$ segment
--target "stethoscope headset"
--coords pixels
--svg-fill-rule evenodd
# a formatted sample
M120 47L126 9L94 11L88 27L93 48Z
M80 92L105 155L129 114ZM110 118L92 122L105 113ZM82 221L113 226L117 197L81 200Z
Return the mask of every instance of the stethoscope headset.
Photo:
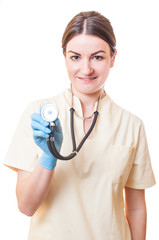
M81 141L78 146L76 146L76 142L74 130L74 113L77 115L74 108L73 107L73 92L72 95L72 102L70 110L70 123L71 135L73 150L72 148L72 153L67 156L62 156L57 150L54 141L55 125L55 121L58 117L58 111L56 105L50 103L48 104L44 104L41 109L41 116L42 116L44 120L48 121L51 124L49 124L51 132L49 138L46 139L47 144L48 148L52 155L58 159L63 160L69 160L75 157L80 150L84 143L91 133L97 121L98 114L99 114L98 110L99 102L101 98L103 92L103 88L98 99L96 109L93 114L89 117L85 118L78 115L80 117L84 120L84 119L88 119L93 117L93 120L91 125L89 129ZM94 118L93 116L94 114Z

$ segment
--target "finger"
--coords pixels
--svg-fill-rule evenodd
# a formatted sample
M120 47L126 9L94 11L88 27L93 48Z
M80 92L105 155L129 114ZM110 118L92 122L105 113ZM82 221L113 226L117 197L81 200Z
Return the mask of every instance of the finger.
M41 131L36 130L34 131L33 132L33 137L38 137L45 138L49 138L49 134L45 133Z
M47 134L51 133L51 130L47 127L43 126L41 123L34 121L32 121L31 124L32 129L35 130L39 130Z
M45 121L40 114L36 113L34 113L31 115L31 119L34 121L41 123L42 125L47 126L49 125L49 122Z

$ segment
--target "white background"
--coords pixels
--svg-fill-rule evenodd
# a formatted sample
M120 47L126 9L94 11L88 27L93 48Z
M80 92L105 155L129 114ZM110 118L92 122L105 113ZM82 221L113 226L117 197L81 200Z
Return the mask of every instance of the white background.
M158 25L159 21L158 6L158 1L135 0L131 1L127 0L111 0L99 1L87 0L73 1L29 0L25 1L19 0L1 0L0 3L0 136L0 150L1 162L3 162L18 121L22 113L29 102L40 98L52 96L60 92L69 86L69 82L64 63L61 46L61 38L67 23L70 19L80 11L95 10L100 12L110 20L113 26L117 40L117 47L118 53L115 65L110 74L105 88L107 92L113 100L126 109L132 112L142 119L145 125L152 163L157 183L153 188L146 190L146 196L148 216L147 237L148 240L159 240L159 234L158 230L159 198L158 184L159 178L159 153L158 155L159 143L158 139L159 131L159 99L158 88L159 76L158 70L159 40ZM29 226L29 218L18 211L15 194L16 178L16 174L1 164L0 169L0 187L1 191L0 204L0 218L1 224L0 239L7 240L13 239L20 240L26 240Z

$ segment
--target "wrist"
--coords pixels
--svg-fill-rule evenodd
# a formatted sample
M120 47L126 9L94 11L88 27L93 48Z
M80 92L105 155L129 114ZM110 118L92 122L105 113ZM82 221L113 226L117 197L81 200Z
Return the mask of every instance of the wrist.
M49 170L51 170L55 168L56 166L57 159L53 156L50 156L43 152L43 153L39 160L41 166Z

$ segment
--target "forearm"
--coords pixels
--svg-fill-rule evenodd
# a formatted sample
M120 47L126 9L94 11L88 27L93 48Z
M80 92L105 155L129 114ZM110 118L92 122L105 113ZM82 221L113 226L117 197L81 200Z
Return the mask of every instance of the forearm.
M32 216L35 212L45 197L48 192L48 191L51 181L54 171L54 170L55 169L51 170L46 169L43 167L38 163L35 169L32 173L25 174L21 173L18 174L18 178L16 190L18 205L20 211L29 216Z
M131 232L132 238L132 240L146 240L146 205L145 208L141 209L132 210L128 210L126 211L126 215L128 220Z
M146 224L147 216L146 209L145 196L145 192L143 189L139 190L140 189L134 189L126 187L125 190L125 210L127 219L130 227L132 238L132 240L145 240L146 238Z

